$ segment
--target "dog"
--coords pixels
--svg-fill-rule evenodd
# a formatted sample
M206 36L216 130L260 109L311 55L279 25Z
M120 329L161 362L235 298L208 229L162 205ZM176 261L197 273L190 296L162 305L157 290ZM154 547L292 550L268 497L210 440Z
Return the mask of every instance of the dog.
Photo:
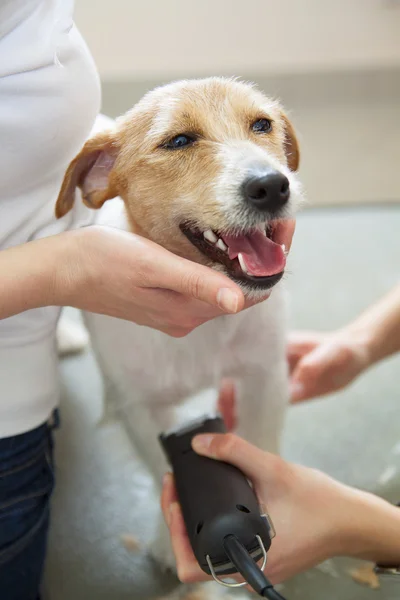
M99 222L131 231L155 242L178 255L225 273L241 287L247 297L257 302L253 307L235 315L222 316L196 329L184 338L172 338L158 331L102 315L87 313L84 317L104 381L106 407L120 417L159 486L167 466L157 441L158 434L212 409L216 404L217 389L221 378L235 379L237 394L238 434L265 450L278 453L288 394L288 381L285 354L285 295L282 279L293 232L293 218L304 196L296 173L299 165L299 146L292 124L278 102L267 97L254 86L235 79L207 78L172 83L149 92L143 99L109 128L92 136L68 167L56 205L56 217L62 218L79 198L90 208L99 210ZM160 528L152 546L154 555L161 564L174 569L174 562L165 525L160 518ZM211 585L194 592L202 598L215 598L226 591L221 586Z

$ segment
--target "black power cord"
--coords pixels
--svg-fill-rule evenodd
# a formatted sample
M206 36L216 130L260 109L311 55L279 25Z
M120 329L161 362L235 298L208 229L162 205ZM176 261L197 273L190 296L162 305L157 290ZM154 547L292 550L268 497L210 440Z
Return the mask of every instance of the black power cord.
M264 590L263 596L267 598L269 598L269 600L285 600L283 596L272 587L272 584L271 587L268 589Z
M227 535L224 540L224 547L227 555L238 571L249 585L250 585L259 596L267 598L270 600L285 600L285 598L275 590L272 584L264 574L246 549L241 543L235 535Z

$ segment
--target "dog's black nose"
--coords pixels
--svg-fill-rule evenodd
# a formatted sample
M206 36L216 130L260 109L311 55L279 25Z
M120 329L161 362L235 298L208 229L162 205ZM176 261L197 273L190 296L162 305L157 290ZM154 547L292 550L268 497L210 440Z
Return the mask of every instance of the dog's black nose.
M255 208L262 211L276 212L286 204L290 196L290 187L288 178L278 171L273 170L261 176L251 176L243 183L243 192L245 199Z

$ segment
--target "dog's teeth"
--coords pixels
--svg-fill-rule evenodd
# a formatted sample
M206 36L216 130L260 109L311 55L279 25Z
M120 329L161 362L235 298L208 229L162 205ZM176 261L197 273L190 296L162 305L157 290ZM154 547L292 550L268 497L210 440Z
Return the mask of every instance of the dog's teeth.
M285 244L281 244L282 251L285 253L286 253L286 248Z
M264 236L267 237L267 231L268 225L265 225L263 231Z
M216 245L219 249L225 252L229 249L228 248L226 244L224 243L222 239L218 239L218 241Z
M242 253L239 253L238 256L238 260L241 268L243 272L247 275L248 275L248 273L245 262L243 258L243 257Z
M218 238L211 229L207 230L203 233L204 238L211 243L215 244L218 240Z

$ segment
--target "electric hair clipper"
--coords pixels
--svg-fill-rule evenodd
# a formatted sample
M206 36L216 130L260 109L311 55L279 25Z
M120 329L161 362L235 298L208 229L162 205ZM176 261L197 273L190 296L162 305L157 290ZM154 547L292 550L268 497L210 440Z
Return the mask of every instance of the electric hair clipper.
M237 587L248 584L252 586L259 595L278 600L283 598L274 589L263 573L266 564L268 551L275 533L268 515L262 513L254 491L244 474L234 466L196 454L191 447L193 437L201 433L227 433L222 417L213 417L208 417L190 423L177 430L160 434L160 442L173 469L177 493L190 542L195 556L202 570L213 577L218 583L230 587ZM246 581L240 583L228 583L220 578L240 572ZM260 568L257 561L263 561Z

